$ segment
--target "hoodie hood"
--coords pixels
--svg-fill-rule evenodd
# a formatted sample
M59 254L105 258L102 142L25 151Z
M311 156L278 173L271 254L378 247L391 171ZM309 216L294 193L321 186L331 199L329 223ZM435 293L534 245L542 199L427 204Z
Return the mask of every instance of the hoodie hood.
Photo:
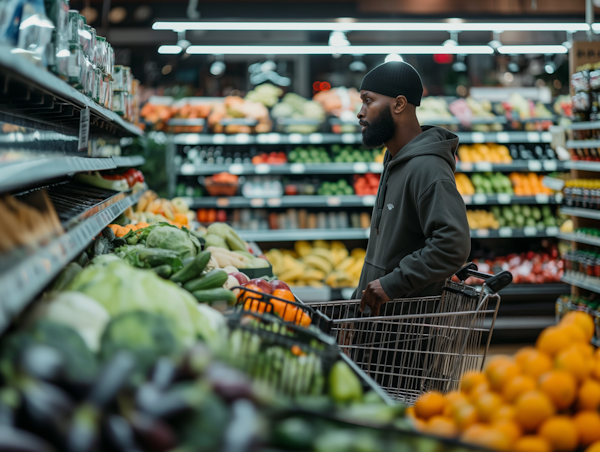
M395 157L391 158L391 153L387 152L386 155L385 164L389 163L389 169L414 157L428 155L435 155L444 159L451 166L453 173L456 168L456 155L459 139L457 135L443 128L435 126L422 126L422 133L417 136L401 149Z

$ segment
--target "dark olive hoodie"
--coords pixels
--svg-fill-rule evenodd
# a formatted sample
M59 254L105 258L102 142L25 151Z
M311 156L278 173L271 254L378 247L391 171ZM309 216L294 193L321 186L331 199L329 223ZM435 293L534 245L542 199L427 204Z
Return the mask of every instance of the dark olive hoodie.
M439 295L445 279L461 268L470 254L470 236L464 201L457 190L454 176L456 151L459 137L445 129L433 126L423 126L421 133L401 149L394 158L386 151L383 170L371 222L370 234L365 261L359 284L353 298L360 298L369 282L379 279L386 294L391 298Z

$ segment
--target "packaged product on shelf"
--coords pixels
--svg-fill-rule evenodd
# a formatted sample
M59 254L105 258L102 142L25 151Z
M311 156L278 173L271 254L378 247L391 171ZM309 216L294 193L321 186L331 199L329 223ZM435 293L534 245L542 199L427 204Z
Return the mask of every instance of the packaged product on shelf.
M125 89L124 76L124 67L121 65L116 65L115 67L114 65L114 70L112 75L113 81L113 90L116 91L124 91Z
M82 45L80 35L84 25L83 16L80 15L78 10L68 10L68 17L69 21L67 29L67 38L70 43L74 43Z
M82 49L80 44L70 43L69 46L70 52L70 56L68 62L68 82L77 89L81 89L83 87L84 79L82 76L83 72L84 62L83 63L84 58Z
M106 72L108 76L112 78L114 71L114 63L115 59L114 50L111 45L111 44L107 42L106 47L107 45L107 55Z
M53 34L55 28L53 24L47 17L40 1L35 3L28 3L27 7L23 8L20 20L18 36L16 48L11 51L27 58L34 63L48 66L47 55L47 49L52 40Z
M123 83L124 89L127 93L131 93L132 91L132 86L133 76L132 78L131 68L129 67L124 66L123 69Z
M101 82L103 76L102 72L99 68L95 67L94 70L94 80L93 91L92 100L94 100L94 102L98 103L100 102L100 98Z
M44 2L45 10L47 17L53 22L56 32L62 36L68 39L69 33L68 26L69 28L69 5L67 1L61 0L45 0ZM22 21L26 19L23 17Z
M112 107L112 111L122 116L125 114L126 97L126 93L123 91L118 91L113 89Z
M100 36L96 36L96 47L95 60L96 66L104 72L106 68L107 52L106 42L106 38Z
M61 78L67 80L69 76L69 64L71 53L69 44L65 37L58 34L54 34L54 66L50 69L54 72Z

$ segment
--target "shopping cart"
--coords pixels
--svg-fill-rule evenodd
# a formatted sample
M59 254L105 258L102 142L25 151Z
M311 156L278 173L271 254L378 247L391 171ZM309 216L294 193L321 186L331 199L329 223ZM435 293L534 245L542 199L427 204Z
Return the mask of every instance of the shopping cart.
M461 282L446 281L441 296L400 299L392 300L382 305L379 317L368 316L360 312L360 300L305 303L313 308L319 310L334 322L331 331L344 353L386 390L391 397L411 404L424 392L435 390L444 393L458 388L460 378L465 371L482 368L489 345L501 297L496 293L512 282L512 275L506 270L494 276L478 272L475 264L469 263L455 274ZM463 284L469 275L485 280L480 289ZM481 344L485 332L488 341L482 349Z

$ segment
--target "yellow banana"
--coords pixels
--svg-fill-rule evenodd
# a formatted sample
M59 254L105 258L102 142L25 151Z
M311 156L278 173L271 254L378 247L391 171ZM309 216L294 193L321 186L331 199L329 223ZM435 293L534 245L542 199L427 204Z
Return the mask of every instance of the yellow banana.
M329 249L330 247L328 243L328 242L321 240L315 240L313 243L313 247L316 248L322 248Z
M321 281L309 280L311 281L307 281L307 285L310 287L322 288L324 285Z
M337 249L332 249L333 263L335 268L336 268L347 258L349 253L348 252L346 248L341 249L341 248Z
M285 271L289 271L294 269L298 267L302 267L302 266L297 260L292 257L288 255L284 255L282 261L283 267Z
M305 270L303 266L299 265L291 269L287 270L279 275L277 275L280 280L286 282L302 278Z
M305 264L315 268L327 274L331 273L332 269L331 263L322 257L315 255L310 255L303 258L303 261Z
M300 257L303 257L311 253L312 248L308 242L306 241L298 241L294 243L294 248L297 253Z
M333 265L333 260L332 251L328 249L320 248L313 248L311 254L315 256L319 256L326 260L331 264Z
M339 241L332 241L331 244L331 248L332 250L337 249L347 250L343 242Z
M340 265L336 265L336 270L339 271L344 271L346 270L353 265L356 261L357 260L353 257L349 256L342 260L342 262L338 264Z
M364 249L360 248L356 248L355 250L354 248L350 254L350 255L356 258L363 258L366 256L366 252Z
M325 273L319 270L318 270L311 268L307 268L303 274L303 278L307 280L315 280L322 281L325 277Z

